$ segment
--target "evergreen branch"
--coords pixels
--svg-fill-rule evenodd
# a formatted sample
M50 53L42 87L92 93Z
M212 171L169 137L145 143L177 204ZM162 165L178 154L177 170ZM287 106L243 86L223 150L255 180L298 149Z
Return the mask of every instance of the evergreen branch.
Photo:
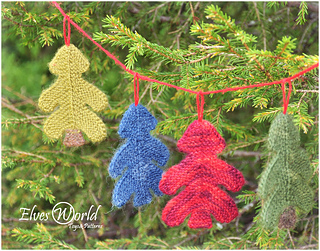
M108 23L102 27L110 28L111 32L117 35L108 35L101 32L93 34L95 39L103 43L107 41L114 43L112 44L122 45L123 47L130 46L126 61L128 65L128 68L132 68L133 64L136 60L136 54L143 55L144 53L143 47L152 55L161 57L176 63L181 64L185 61L180 52L171 50L167 48L157 45L159 44L152 43L148 41L136 32L134 33L128 28L120 22L120 20L112 16L108 16L102 21Z
M198 233L190 235L190 236L184 239L180 242L173 246L178 249L179 249L179 245L180 246L184 243L189 241L193 239L197 239L201 236L206 234L210 231L207 229L203 229L198 232Z
M237 150L239 151L231 151L225 154L226 156L229 155L237 157L255 157L259 158L265 155L260 152L248 151L243 151Z
M24 124L42 124L43 122L43 120L33 120L36 118L47 118L47 116L36 116L32 118L22 119L6 119L6 120L1 122L1 124L5 126L7 129L9 126L9 124L19 124L17 125Z
M148 11L147 14L152 13L150 12L155 12L159 9L166 5L167 4L169 3L164 3L162 4L161 4L154 8Z
M76 172L74 176L75 176L75 180L77 184L79 187L83 187L84 181L84 179L83 172L78 170L78 169L76 166L74 167Z
M46 163L46 161L40 160L34 160L20 159L14 159L12 160L18 163L19 162L34 163Z
M35 192L35 196L39 195L40 198L45 198L47 201L48 199L51 205L55 200L55 196L53 196L52 192L49 188L42 184L41 183L43 182L40 182L29 180L16 179L17 184L17 188L21 188L28 189L32 192Z
M150 50L156 53L157 54L158 54L175 62L179 64L182 64L183 62L184 61L180 61L172 57L171 57L164 53L158 50L153 48L148 44L144 45Z
M256 114L255 114L253 119L252 120L253 122L257 121L258 122L262 122L266 120L270 121L275 118L275 116L284 108L280 107L273 107L267 110L267 111Z
M187 64L192 64L197 63L210 57L216 55L216 53L210 53L205 56L201 58L191 61L184 62L186 63L184 64L189 63Z
M250 191L246 190L241 192L244 193L239 195L238 194L237 199L241 200L238 202L240 202L244 201L246 205L247 204L248 204L252 203L258 199L258 196L256 192L254 191Z
M53 166L51 170L46 174L45 173L44 178L48 178L52 173L54 171L56 166ZM41 180L40 179L40 181L41 181Z
M276 1L271 1L267 3L267 7L271 9L272 7L276 8L279 7L279 3Z
M26 114L12 105L8 104L6 100L2 97L1 101L1 105L18 114L29 119L32 117L27 114ZM42 131L44 130L36 124L31 122L31 124Z
M27 25L20 23L17 22L4 15L2 15L2 17L14 24L20 27L20 26L27 27L34 27L37 25Z
M74 250L78 249L74 246L70 244L68 244L63 241L53 238L45 227L41 222L41 224L37 223L33 230L28 230L20 228L16 228L12 230L12 236L17 238L18 241L20 241L31 244L32 243L38 244L36 249L67 249Z
M293 44L289 45L291 44L290 43L294 42L290 40L290 36L288 40L285 36L283 39L284 40L286 40L281 43L281 41L277 47L277 51L281 50L280 51L276 57L275 58L274 62L270 65L269 70L274 66L279 58L281 58L282 54L285 52L287 47L290 45L291 48L293 47Z
M310 245L300 246L299 245L299 249L314 249L312 248L318 249L319 248L319 244L308 244Z
M93 164L92 162L88 162L76 163L63 162L57 161L54 167L60 166L62 165L74 167L83 166L92 166ZM50 164L53 164L53 162L51 162L51 160L45 161L41 160L25 159L14 159L15 162L19 162L34 163L48 163L48 161L49 161ZM102 164L103 163L105 163L111 160L109 159L101 159Z
M177 49L180 49L180 38L183 31L183 30L189 22L188 19L180 29L179 28L180 32L176 35L175 39L172 44L169 48L172 49L175 44L177 44Z
M218 241L212 242L214 241L206 242L205 244L206 248L215 249L219 249L226 246L226 244L222 242L228 241L231 245L229 245L227 246L231 249L248 249L246 246L247 242L249 245L250 243L252 247L250 248L254 247L254 242L247 240L244 241L244 248L242 248L242 245L237 244L242 241L242 239L238 237L226 237L228 238L224 238ZM233 242L230 240L238 240L238 242Z
M83 233L86 244L88 241L88 235L86 230L85 229L84 225L81 220L79 220L80 222L81 227L82 225L81 229Z
M257 4L258 3L254 2L253 3L256 13L257 17L262 29L263 37L263 41L264 46L263 48L265 52L266 50L266 39L267 41L266 31L263 23L260 18L260 15L259 10L257 6Z
M76 153L64 151L60 151L44 150L40 150L37 152L42 153L48 153L48 154L52 153L57 155L60 154L68 156L72 158L76 157L86 161L89 161L88 163L84 162L80 163L82 164L89 165L89 162L92 164L96 165L96 166L100 165L100 159L98 158L93 158L93 157L89 155L90 156L78 156ZM108 161L105 159L101 159L101 161ZM74 164L77 166L79 166L76 163ZM73 163L69 163L70 165Z
M21 220L17 218L2 218L2 221L5 222L20 222L21 224ZM57 222L53 221L48 221L50 220L43 222L46 224L53 225L57 225ZM34 224L39 222L35 220L34 220L27 220L29 221L24 221L24 223Z
M95 248L100 249L108 249L106 250L115 249L120 249L118 248L125 249L170 249L170 245L164 241L154 236L145 236L141 237L135 237L131 239L127 239L125 238L117 240L108 239L108 240L96 242L95 247Z
M11 87L5 85L1 86L8 91L12 93L23 100L32 105L36 107L37 107L36 101L35 103L31 98L30 98L18 92L14 91Z
M177 140L174 139L168 136L164 135L161 135L161 133L158 137L164 140L173 144L174 145L178 144L177 143Z
M188 123L190 123L199 115L195 114L185 114L181 116L172 116L169 118L158 123L157 127L156 128L156 132L162 134L167 135L173 132L174 132L174 138L176 138L176 139L181 136L180 134L186 130ZM209 115L211 112L217 110L215 109L212 109L204 111L204 117L207 113ZM187 122L186 126L185 124L186 120Z
M29 115L26 114L21 111L12 105L8 104L8 103L2 96L1 101L1 105L7 108L16 113L17 113L22 116L25 117L29 118Z
M245 143L241 142L235 146L233 144L233 148L230 148L230 146L227 146L225 150L227 153L228 154L232 155L233 152L238 149L247 147L253 145L254 145L265 142L266 140L266 138L258 140L251 142L247 142Z
M51 153L56 155L60 154L71 157L72 158L76 157L86 161L89 161L87 162L83 162L76 164L78 163L68 163L68 165L73 166L71 165L75 166L86 165L94 165L98 166L100 165L100 161L107 161L110 159L103 159L95 158L91 156L79 156L75 153L71 152L61 151L43 150L39 150L38 152L43 153L47 153L51 154Z
M319 93L319 90L295 90L295 92L306 93Z
M308 13L308 6L306 2L305 1L301 1L300 6L299 5L300 10L298 14L297 23L298 25L302 25L306 22L306 18L305 17Z
M52 160L50 160L40 155L35 154L27 152L20 151L11 149L2 149L2 151L8 151L14 153L20 154L24 156L29 156L39 158L43 160L48 163L52 163Z
M273 81L273 79L271 75L270 74L260 62L254 57L253 59L257 64L262 72L267 76L270 81ZM248 44L244 43L245 46L248 51L250 51L250 48L246 45Z
M319 11L319 5L317 4L313 4L312 2L308 2L304 1L306 4L307 2L307 5L308 9L312 12L318 13ZM302 2L296 1L292 1L294 2L287 2L287 6L290 7L300 7L301 3Z

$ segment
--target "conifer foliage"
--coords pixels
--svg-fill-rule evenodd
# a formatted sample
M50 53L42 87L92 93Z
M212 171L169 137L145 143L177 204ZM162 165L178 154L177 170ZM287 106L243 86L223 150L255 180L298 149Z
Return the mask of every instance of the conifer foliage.
M314 194L311 188L308 184L312 175L312 171L308 157L304 149L300 148L300 139L299 132L295 126L291 117L289 114L280 113L272 123L269 131L268 144L269 151L272 151L272 157L261 177L259 187L259 191L262 201L261 219L263 226L267 229L272 229L278 226L281 228L293 228L296 220L296 211L297 209L304 213L308 213L312 208Z
M169 151L163 143L150 135L150 131L156 129L157 121L144 106L132 104L125 113L119 127L119 135L123 138L127 138L126 143L117 151L110 164L109 169L109 174L114 179L121 176L115 187L113 194L112 203L119 208L126 204L132 194L134 194L134 206L137 207L150 203L152 199L150 189L152 189L155 195L159 196L163 195L159 189L159 183L163 172L156 164L164 166L169 158Z
M221 153L226 145L224 140L219 134L211 123L205 120L201 121L195 120L188 128L177 144L179 150L187 154L186 158L177 165L173 166L164 174L160 184L160 190L166 194L171 195L175 194L180 187L185 186L187 187L177 196L168 202L163 211L162 218L165 223L171 227L180 225L189 214L192 213L187 225L191 228L212 228L212 222L210 214L213 214L216 220L222 223L231 221L239 214L235 203L229 195L217 186L222 185L232 192L239 191L244 183L244 179L241 173L232 166L217 158L216 154Z
M81 130L87 135L92 142L98 142L102 140L106 137L106 128L102 120L87 107L88 104L94 111L98 112L104 110L108 104L106 95L96 87L81 78L81 74L89 69L89 63L81 51L71 44L69 46L65 45L59 49L57 53L49 65L50 72L59 76L56 82L49 88L42 93L39 100L39 108L45 112L53 112L46 121L44 125L44 131L50 138L57 139L63 136L64 131L66 130L66 136L64 142L65 146L79 146L84 144L84 140L80 131ZM59 108L55 110L58 106Z

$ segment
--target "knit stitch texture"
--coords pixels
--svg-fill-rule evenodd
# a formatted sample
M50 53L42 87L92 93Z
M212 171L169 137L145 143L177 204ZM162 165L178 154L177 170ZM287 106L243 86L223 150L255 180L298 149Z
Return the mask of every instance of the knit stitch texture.
M300 147L300 137L298 129L295 126L290 115L286 114L280 113L271 124L269 134L267 146L272 153L272 157L262 174L260 179L258 191L261 198L261 210L260 217L264 228L272 230L278 226L281 228L290 228L294 227L296 215L296 209L301 210L302 213L308 213L312 208L314 194L308 183L312 175L312 171L307 153Z
M185 186L185 189L167 203L162 214L162 220L169 226L173 227L181 224L190 213L191 215L187 225L191 228L212 228L211 214L221 223L232 221L238 214L238 210L234 201L228 194L218 186L223 185L229 190L233 192L239 191L245 182L241 172L236 169L232 166L217 158L216 154L221 153L225 146L225 142L210 122L204 120L200 122L196 119L187 129L182 138L178 141L177 145L179 150L187 154L186 158L176 165L170 168L163 176L159 187L162 192L169 195L174 195L179 188Z
M132 104L125 113L119 127L119 135L123 138L127 138L126 142L118 150L112 160L109 167L109 173L111 177L115 179L121 176L115 187L112 199L113 205L120 207L126 204L133 193L134 195L134 206L137 207L148 204L152 201L152 195L149 189L152 189L155 195L159 196L163 195L159 189L159 184L163 171L157 166L164 166L169 158L169 151L163 143L150 135L150 131L156 129L157 121L148 111L144 106Z
M44 131L49 138L59 139L67 129L69 133L74 132L78 129L85 133L92 142L98 142L103 140L106 136L106 128L102 120L92 111L100 112L106 108L108 103L106 95L96 87L81 78L81 74L89 69L89 63L81 51L71 44L68 46L64 46L60 48L53 59L49 64L49 69L52 74L58 75L58 79L54 83L54 84L42 93L39 100L39 108L45 112L53 112L45 122L44 127ZM77 140L74 146L78 146L84 143L84 140ZM72 146L72 140L67 140L68 146ZM82 137L82 134L79 134L75 137ZM91 106L92 112L87 105Z

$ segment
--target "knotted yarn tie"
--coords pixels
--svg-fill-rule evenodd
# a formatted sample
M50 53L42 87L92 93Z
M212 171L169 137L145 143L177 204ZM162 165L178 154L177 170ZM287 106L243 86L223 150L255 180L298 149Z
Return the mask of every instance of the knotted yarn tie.
M139 75L136 71L134 74L134 96L135 106L137 106L139 102Z
M68 47L70 44L70 32L71 34L70 20L69 16L66 15L64 18L63 23L63 30L65 43ZM66 35L66 21L68 21L68 35Z
M198 93L196 97L197 104L198 116L198 121L201 122L202 122L203 114L205 100L204 102L204 95L202 91L201 91L199 92ZM200 101L199 96L201 96L201 100Z
M287 80L289 84L289 88L287 96L286 95L285 86L286 80L283 81L281 85L283 97L283 114L286 114L288 105L289 103L289 101L292 89L292 84L290 79Z

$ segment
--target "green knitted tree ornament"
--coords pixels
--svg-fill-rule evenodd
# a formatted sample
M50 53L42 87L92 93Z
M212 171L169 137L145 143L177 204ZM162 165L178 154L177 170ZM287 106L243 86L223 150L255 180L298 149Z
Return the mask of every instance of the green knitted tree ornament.
M308 213L312 208L314 194L308 183L312 175L312 171L307 154L304 149L300 148L300 137L298 129L296 128L290 115L286 114L280 113L271 124L267 145L269 150L272 151L272 157L270 161L261 176L258 190L261 200L261 211L260 215L262 224L265 229L271 230L277 227L282 228L294 228L296 220L296 209L303 213Z
M57 139L62 137L65 132L64 146L82 146L85 142L82 135L83 131L91 141L95 143L103 140L106 136L106 127L102 121L93 111L100 112L106 108L108 103L106 95L96 87L82 79L82 73L88 70L89 66L89 62L81 52L81 51L71 44L69 46L65 45L59 49L52 61L48 64L50 72L59 76L53 85L42 93L39 100L39 108L45 112L53 112L45 122L44 127L44 131L49 138Z

